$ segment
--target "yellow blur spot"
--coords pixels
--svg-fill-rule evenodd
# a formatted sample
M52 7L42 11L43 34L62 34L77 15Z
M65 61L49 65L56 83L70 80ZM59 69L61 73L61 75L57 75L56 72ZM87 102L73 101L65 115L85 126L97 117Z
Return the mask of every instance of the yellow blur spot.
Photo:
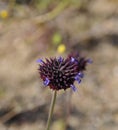
M8 12L6 10L2 10L0 13L0 17L4 19L8 17Z
M57 49L57 52L62 54L63 53L66 51L66 46L64 44L60 44Z

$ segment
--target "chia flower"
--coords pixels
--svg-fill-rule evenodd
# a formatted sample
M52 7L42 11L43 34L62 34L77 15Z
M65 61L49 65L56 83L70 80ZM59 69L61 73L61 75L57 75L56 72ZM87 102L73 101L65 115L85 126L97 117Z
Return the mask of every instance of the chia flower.
M50 87L50 89L57 90L62 90L60 89L66 90L68 88L72 88L73 91L76 91L76 86L75 88L74 82L76 81L80 84L82 79L84 76L83 70L84 71L85 71L87 63L91 63L92 61L90 59L86 59L83 57L82 57L77 53L78 54L74 53L76 54L71 54L66 58L65 59L61 57L57 58L53 58L45 59L45 61L41 60L43 59L38 59L37 61L39 64L39 72L40 76L43 81L43 84Z

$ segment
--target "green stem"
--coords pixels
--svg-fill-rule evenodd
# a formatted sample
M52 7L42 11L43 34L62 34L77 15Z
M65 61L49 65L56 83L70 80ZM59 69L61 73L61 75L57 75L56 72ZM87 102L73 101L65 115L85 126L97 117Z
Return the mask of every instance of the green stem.
M46 130L49 130L50 126L50 124L52 117L53 112L56 99L57 91L54 91L51 102L50 111L49 112L48 119L47 123Z
M36 17L35 19L33 18L34 21L38 24L44 23L53 19L59 15L66 7L68 4L69 6L70 0L64 0L58 4L57 7L55 7L52 11L42 15Z

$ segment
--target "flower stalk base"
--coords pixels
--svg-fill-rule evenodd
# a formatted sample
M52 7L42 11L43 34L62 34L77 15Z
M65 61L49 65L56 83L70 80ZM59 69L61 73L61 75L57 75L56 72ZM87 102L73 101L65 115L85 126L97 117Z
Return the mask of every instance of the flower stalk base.
M53 96L52 97L51 104L49 112L48 119L47 123L46 130L49 130L50 129L50 125L52 117L53 112L56 99L57 93L56 89L54 92L53 90Z

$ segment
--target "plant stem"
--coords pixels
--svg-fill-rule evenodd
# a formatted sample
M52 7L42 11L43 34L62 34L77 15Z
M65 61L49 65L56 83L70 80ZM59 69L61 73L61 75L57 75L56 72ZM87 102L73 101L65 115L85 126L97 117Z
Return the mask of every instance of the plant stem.
M56 99L57 91L54 91L51 102L50 111L49 112L48 119L47 123L46 130L49 130L50 126L50 124L52 117L53 112Z
M55 7L52 11L47 13L43 15L37 16L34 20L34 18L32 19L38 24L44 23L53 19L59 15L66 7L66 6L70 4L70 0L64 0L58 4L57 7Z

